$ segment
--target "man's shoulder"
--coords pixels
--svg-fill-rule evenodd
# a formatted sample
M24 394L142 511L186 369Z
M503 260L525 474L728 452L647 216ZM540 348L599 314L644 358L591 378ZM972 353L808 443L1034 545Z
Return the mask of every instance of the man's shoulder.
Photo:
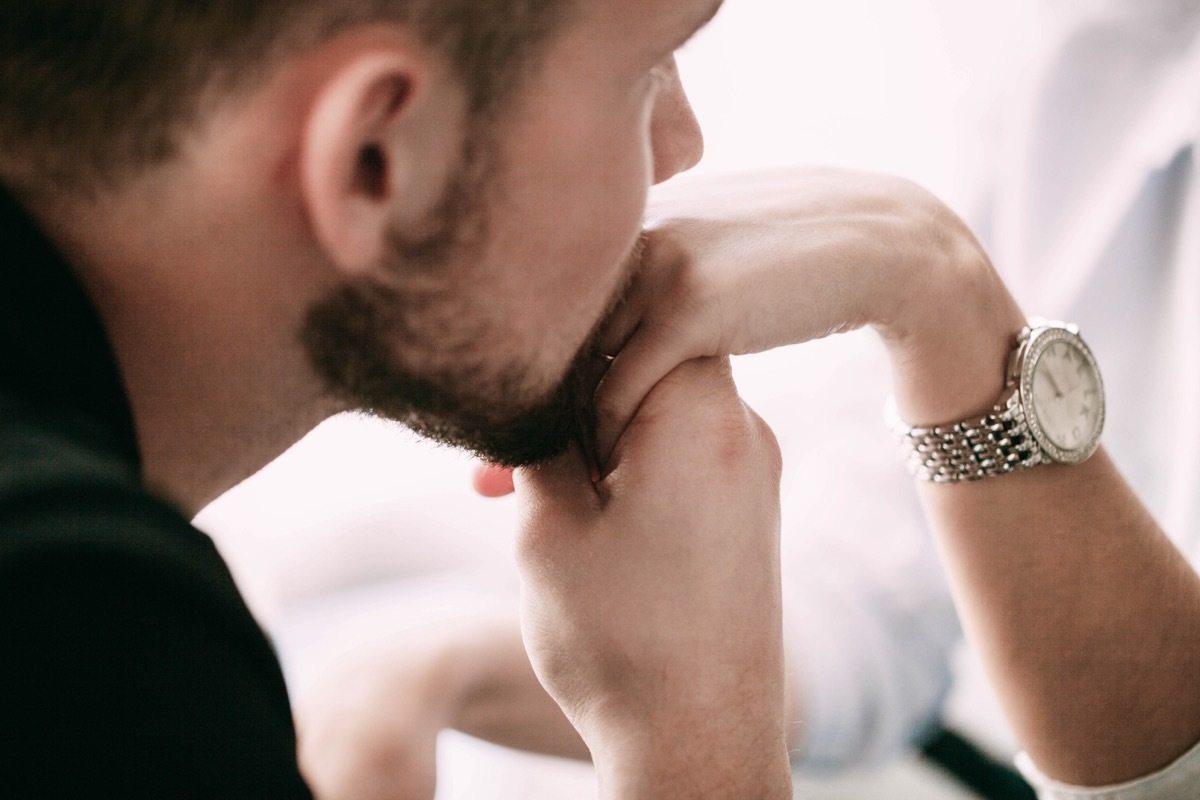
M79 584L91 582L92 603L114 602L128 593L141 593L162 603L184 604L193 616L222 612L233 618L249 618L228 570L210 538L198 531L178 509L142 486L137 466L108 439L103 428L82 417L34 407L0 394L0 465L0 595L11 600L16 592L38 592L48 586L67 595L79 594Z
M156 561L160 570L168 569L171 561L202 564L211 545L179 511L142 487L137 466L113 443L103 425L80 414L39 407L8 394L0 393L0 573L19 559L58 557L145 557Z
M52 486L59 482L89 480L112 484L119 483L134 486L138 485L137 466L105 420L72 408L65 403L57 405L0 387L0 502L24 490Z
M308 797L294 762L295 741L285 687L271 647L246 608L228 570L212 542L171 505L142 488L136 466L87 421L9 402L0 418L0 633L7 654L0 661L0 737L20 743L9 763L20 766L13 778L37 783L39 796L56 797L93 789L128 797L271 796Z

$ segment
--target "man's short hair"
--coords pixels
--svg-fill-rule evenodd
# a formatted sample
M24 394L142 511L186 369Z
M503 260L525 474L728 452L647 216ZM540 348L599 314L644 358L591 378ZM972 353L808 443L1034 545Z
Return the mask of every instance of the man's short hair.
M476 117L490 113L513 86L557 28L572 0L34 0L0 0L0 180L17 192L90 192L115 186L138 171L165 162L180 151L181 142L219 98L255 86L277 61L359 24L388 21L410 24L455 67L469 94L471 113Z

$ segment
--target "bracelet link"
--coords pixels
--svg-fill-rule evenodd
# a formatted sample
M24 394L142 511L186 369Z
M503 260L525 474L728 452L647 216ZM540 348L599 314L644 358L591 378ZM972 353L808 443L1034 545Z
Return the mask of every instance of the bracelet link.
M889 427L896 436L909 472L916 478L937 483L955 483L973 481L1034 466L1042 462L1042 454L1028 428L1015 394L1008 402L998 405L992 413L980 418L973 418L950 425L927 428L912 428L900 419L894 397L890 397L884 413Z

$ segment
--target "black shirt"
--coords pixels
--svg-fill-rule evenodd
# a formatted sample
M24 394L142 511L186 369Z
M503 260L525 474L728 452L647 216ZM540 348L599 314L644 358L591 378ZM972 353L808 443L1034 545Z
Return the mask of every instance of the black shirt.
M176 510L142 488L136 442L126 397L102 325L72 272L9 195L0 191L0 534L0 796L18 798L310 798L297 768L293 723L281 672L266 638L249 613L213 543Z

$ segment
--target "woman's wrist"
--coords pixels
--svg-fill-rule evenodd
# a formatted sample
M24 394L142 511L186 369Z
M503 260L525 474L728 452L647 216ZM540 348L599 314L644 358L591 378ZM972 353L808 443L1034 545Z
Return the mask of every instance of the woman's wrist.
M917 258L903 261L906 266L896 271L895 300L874 327L882 335L893 369L893 387L900 416L909 424L925 426L952 422L993 409L1005 386L1007 364L1017 335L1026 322L1023 314L968 229L947 209L948 220L938 222L939 228L927 237L940 245L935 249L929 248Z

